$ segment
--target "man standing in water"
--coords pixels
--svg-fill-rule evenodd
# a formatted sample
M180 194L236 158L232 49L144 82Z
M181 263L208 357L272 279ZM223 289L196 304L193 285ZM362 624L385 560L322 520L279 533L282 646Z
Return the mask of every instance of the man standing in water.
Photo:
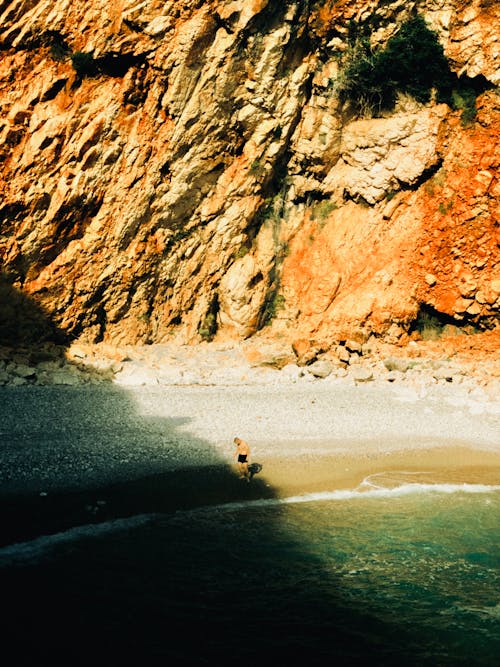
M250 448L248 444L243 440L237 437L234 438L234 443L236 446L235 458L237 459L237 463L240 476L240 479L245 479L250 483L250 473L248 468L250 456Z

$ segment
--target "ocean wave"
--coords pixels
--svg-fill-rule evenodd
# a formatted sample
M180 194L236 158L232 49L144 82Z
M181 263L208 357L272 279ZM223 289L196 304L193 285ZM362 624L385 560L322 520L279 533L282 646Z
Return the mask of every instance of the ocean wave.
M418 477L422 478L428 475L432 475L432 471L391 471L389 472L380 472L371 474L364 479L357 490L366 493L374 491L381 492L390 491L392 495L404 495L414 493L425 493L429 492L447 494L462 492L463 493L486 493L500 491L500 485L496 485L477 483L443 482L423 481L409 481L409 479Z
M463 611L478 614L496 619L500 619L500 602L499 604L488 606L483 606L479 607L475 606L464 606L458 608Z
M184 520L190 516L199 516L232 511L276 507L294 504L319 502L352 501L382 498L394 498L422 494L452 494L456 493L475 494L486 494L500 491L500 485L461 483L398 482L395 475L404 476L423 473L392 472L380 473L367 477L356 489L330 490L285 497L248 500L212 505L207 505L186 510L179 510L173 514L164 515L160 513L140 514L129 517L116 519L100 523L77 526L58 533L40 536L28 541L11 544L0 548L0 568L16 565L24 565L38 562L41 558L50 556L56 547L126 531L167 518L171 520ZM392 486L382 486L382 482Z
M437 494L451 494L455 493L482 494L492 493L500 491L500 485L475 484L467 483L460 484L456 483L440 483L406 482L393 487L376 486L370 478L366 478L357 488L352 489L312 492L288 497L260 499L248 501L239 501L218 505L201 507L193 510L187 510L186 513L232 510L252 508L261 508L291 504L309 503L325 501L364 500L372 498L395 498L404 496L430 493Z
M100 523L80 525L58 533L40 536L28 541L15 543L0 548L0 568L14 565L27 564L38 562L41 557L46 557L59 546L76 542L126 531L152 522L158 515L152 514L141 514L130 517L116 519Z

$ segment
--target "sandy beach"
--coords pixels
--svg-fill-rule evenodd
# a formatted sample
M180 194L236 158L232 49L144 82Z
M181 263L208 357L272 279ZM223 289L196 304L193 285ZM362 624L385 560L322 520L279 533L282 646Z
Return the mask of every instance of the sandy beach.
M418 393L399 386L355 386L340 382L327 384L323 382L300 386L259 387L249 386L187 389L169 393L156 389L136 391L135 399L143 414L183 415L185 422L181 429L210 444L210 453L230 465L233 453L232 438L237 434L252 444L252 460L263 466L258 476L280 496L344 488L356 488L367 476L392 471L432 473L430 479L473 483L480 479L492 484L500 483L500 410L494 401L481 403L465 397L447 384ZM201 453L200 460L208 454L206 450Z
M480 451L460 445L449 445L445 447L437 447L428 449L391 451L376 454L365 451L357 455L341 454L323 456L318 459L306 455L293 460L279 459L268 461L262 473L280 497L287 497L304 494L353 489L369 490L380 485L386 487L396 483L447 484L477 484L500 485L500 453Z

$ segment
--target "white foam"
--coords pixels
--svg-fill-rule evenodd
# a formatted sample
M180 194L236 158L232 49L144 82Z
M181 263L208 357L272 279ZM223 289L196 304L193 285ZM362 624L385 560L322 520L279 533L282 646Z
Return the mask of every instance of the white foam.
M496 619L500 619L500 603L495 604L497 605L490 606L474 607L476 606L458 607L464 611L475 613L482 615L489 616Z
M0 568L16 564L25 564L38 561L41 556L45 556L54 550L57 546L120 532L146 524L155 519L159 515L149 514L143 514L95 524L88 524L74 527L56 534L44 535L29 541L16 543L0 548Z
M376 485L374 479L386 477L394 483L394 473L379 473L368 477L355 489L315 492L281 498L272 498L233 502L217 505L204 506L188 510L179 510L176 514L177 518L192 515L208 514L218 511L227 511L243 509L254 509L285 505L329 501L362 500L372 498L393 498L421 494L451 494L455 493L484 494L500 491L500 485L473 484L405 482L391 488ZM47 556L58 546L125 531L147 524L166 516L161 514L142 514L105 522L74 527L59 533L41 536L29 541L17 543L0 548L0 568L18 564L27 564L38 561L42 556ZM400 475L423 474L417 473L401 472Z
M473 484L467 483L458 484L454 483L406 483L393 488L376 487L372 490L359 493L364 497L368 496L377 497L401 496L412 494L430 493L443 494L461 493L480 494L500 491L500 485Z
M419 483L405 483L393 488L381 487L376 487L369 490L363 490L362 486L354 490L343 490L306 494L284 499L284 502L313 502L317 500L334 500L357 499L406 496L411 494L434 493L450 494L453 493L486 493L500 491L500 485L468 484L441 484Z
M357 489L360 490L367 489L378 492L391 491L391 495L405 495L413 493L427 493L427 492L448 494L461 492L464 493L483 493L494 492L500 490L500 485L494 485L474 483L460 483L410 482L406 480L413 477L422 477L433 473L430 471L387 471L372 474L366 477Z
M500 485L473 484L431 483L407 483L391 488L367 485L366 480L358 488L354 489L315 492L281 498L272 498L228 503L221 505L199 508L193 511L231 510L236 509L268 507L291 504L309 503L323 501L362 500L369 498L391 498L428 493L443 494L461 493L482 494L500 491Z

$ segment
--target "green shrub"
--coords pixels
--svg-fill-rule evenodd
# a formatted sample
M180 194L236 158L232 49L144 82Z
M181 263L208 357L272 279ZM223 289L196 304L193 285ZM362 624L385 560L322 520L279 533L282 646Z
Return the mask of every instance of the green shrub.
M271 197L266 198L258 214L258 218L261 224L270 221L278 224L284 215L284 198L282 193L279 193Z
M202 339L208 342L212 340L215 335L217 331L217 322L215 313L209 312L205 317L199 328L198 333Z
M426 182L425 186L425 190L430 196L434 196L436 192L436 188L440 188L445 184L448 173L444 168L440 168L432 178Z
M250 251L250 247L247 245L243 245L234 253L233 258L236 260L241 259L247 255Z
M198 333L202 340L209 342L213 339L217 332L218 326L219 303L217 293L213 298L209 308L205 316L198 326Z
M323 222L325 222L331 212L332 212L338 208L338 205L336 203L329 200L324 200L319 202L312 207L311 216L312 219L318 219Z
M477 114L476 102L477 94L473 88L461 86L454 89L451 95L451 105L454 110L462 110L461 119L461 124L464 128L470 125L475 121Z
M445 203L446 202L440 202L438 206L438 210L442 215L446 215L453 207L453 200L449 200Z
M428 312L422 311L424 312L420 312L414 324L414 328L420 335L423 340L437 340L442 334L444 326L438 317Z
M438 311L430 306L422 305L419 310L415 319L410 327L410 333L414 332L418 332L422 340L435 340L447 335L467 332L467 328L462 326L457 329L457 324L452 317Z
M259 178L264 174L265 170L264 165L260 160L256 159L251 163L250 168L250 172L255 178Z
M395 35L388 40L385 48L376 50L371 47L369 37L365 35L353 38L338 86L339 99L343 102L350 101L359 114L367 111L371 113L394 108L398 93L406 93L422 103L429 103L433 89L437 91L438 99L447 102L451 93L452 74L436 34L428 28L423 18L417 16L406 21Z
M286 304L284 296L276 291L269 294L264 307L262 315L262 324L265 326L269 326L275 318L280 310L284 310Z

